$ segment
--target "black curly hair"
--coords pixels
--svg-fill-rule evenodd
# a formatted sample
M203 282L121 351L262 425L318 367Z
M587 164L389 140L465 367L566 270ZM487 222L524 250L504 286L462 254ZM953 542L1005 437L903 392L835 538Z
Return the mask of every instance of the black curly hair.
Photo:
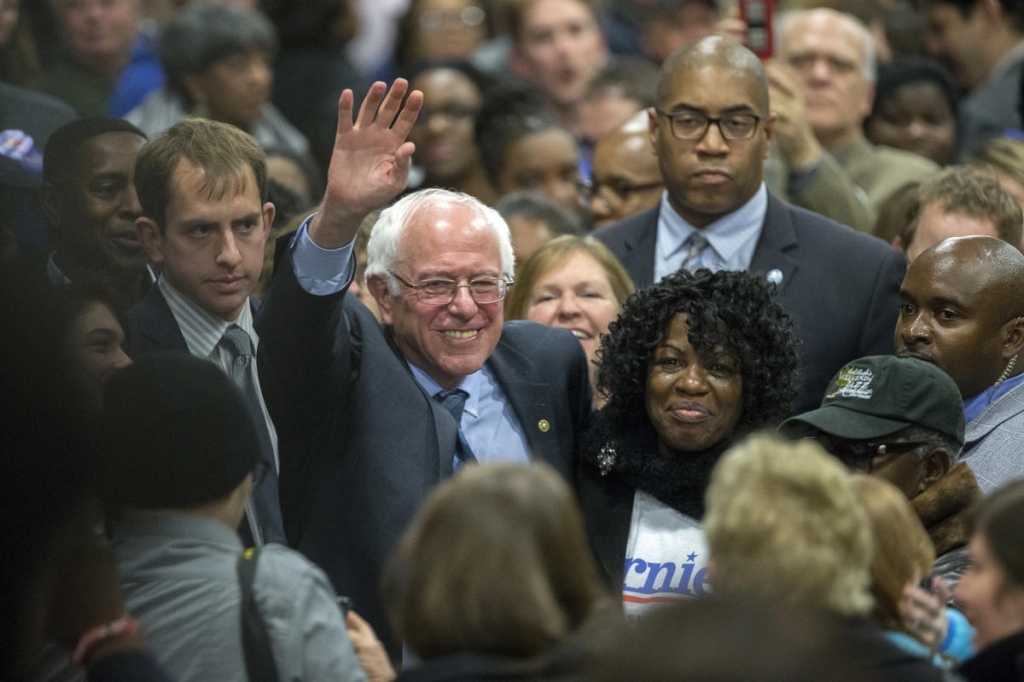
M608 335L602 337L597 378L598 388L610 396L601 414L617 431L628 430L656 439L645 408L645 397L648 369L656 348L663 342L668 327L677 314L687 314L688 340L704 362L718 346L738 361L743 384L743 408L737 433L746 433L780 421L789 416L798 385L796 347L791 319L773 299L772 290L760 277L744 272L698 270L695 274L683 271L666 277L654 286L639 290L625 302Z

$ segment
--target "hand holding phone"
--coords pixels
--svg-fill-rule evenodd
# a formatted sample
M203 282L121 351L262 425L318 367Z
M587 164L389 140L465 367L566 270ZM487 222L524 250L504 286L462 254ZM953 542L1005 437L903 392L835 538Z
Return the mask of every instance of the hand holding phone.
M738 5L740 17L746 25L746 46L754 52L760 59L765 60L771 58L773 51L773 26L774 0L738 0Z

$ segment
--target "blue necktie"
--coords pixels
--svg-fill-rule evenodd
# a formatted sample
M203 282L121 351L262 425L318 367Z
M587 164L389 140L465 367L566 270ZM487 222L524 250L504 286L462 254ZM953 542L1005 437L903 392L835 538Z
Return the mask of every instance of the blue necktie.
M259 546L267 542L286 544L280 507L277 473L270 436L253 377L252 368L253 359L251 339L245 331L236 325L227 330L222 338L222 343L232 355L230 378L243 395L256 429L260 447L260 458L265 466L265 473L255 487L246 511L252 523L242 525L243 530L251 530L253 544Z
M687 241L690 245L688 252L680 268L692 273L701 267L700 256L707 246L708 242L707 238L700 232L694 232Z
M462 389L457 388L439 392L432 397L451 413L458 427L456 451L453 463L453 473L469 461L476 461L476 458L467 440L461 427L461 420L468 393Z

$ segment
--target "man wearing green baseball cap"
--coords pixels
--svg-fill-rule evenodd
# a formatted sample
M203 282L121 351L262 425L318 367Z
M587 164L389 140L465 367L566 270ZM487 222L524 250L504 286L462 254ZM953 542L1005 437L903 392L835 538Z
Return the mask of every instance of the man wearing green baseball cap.
M892 356L869 356L849 362L832 378L820 408L791 418L779 427L784 436L813 438L852 470L888 480L906 494L934 543L938 558L935 573L952 586L966 567L966 546L969 536L966 510L982 495L973 473L967 465L956 460L964 439L965 424L961 394L953 380L935 365L922 360Z

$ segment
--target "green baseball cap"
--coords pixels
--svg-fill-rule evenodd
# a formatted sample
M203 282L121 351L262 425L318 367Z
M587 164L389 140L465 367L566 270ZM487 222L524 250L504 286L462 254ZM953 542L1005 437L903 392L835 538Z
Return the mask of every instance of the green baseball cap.
M784 432L807 425L836 437L853 440L865 440L889 435L914 424L949 436L963 445L965 425L964 409L959 390L953 380L935 365L919 359L890 356L869 356L852 361L843 367L831 380L820 408L788 419L779 428Z

